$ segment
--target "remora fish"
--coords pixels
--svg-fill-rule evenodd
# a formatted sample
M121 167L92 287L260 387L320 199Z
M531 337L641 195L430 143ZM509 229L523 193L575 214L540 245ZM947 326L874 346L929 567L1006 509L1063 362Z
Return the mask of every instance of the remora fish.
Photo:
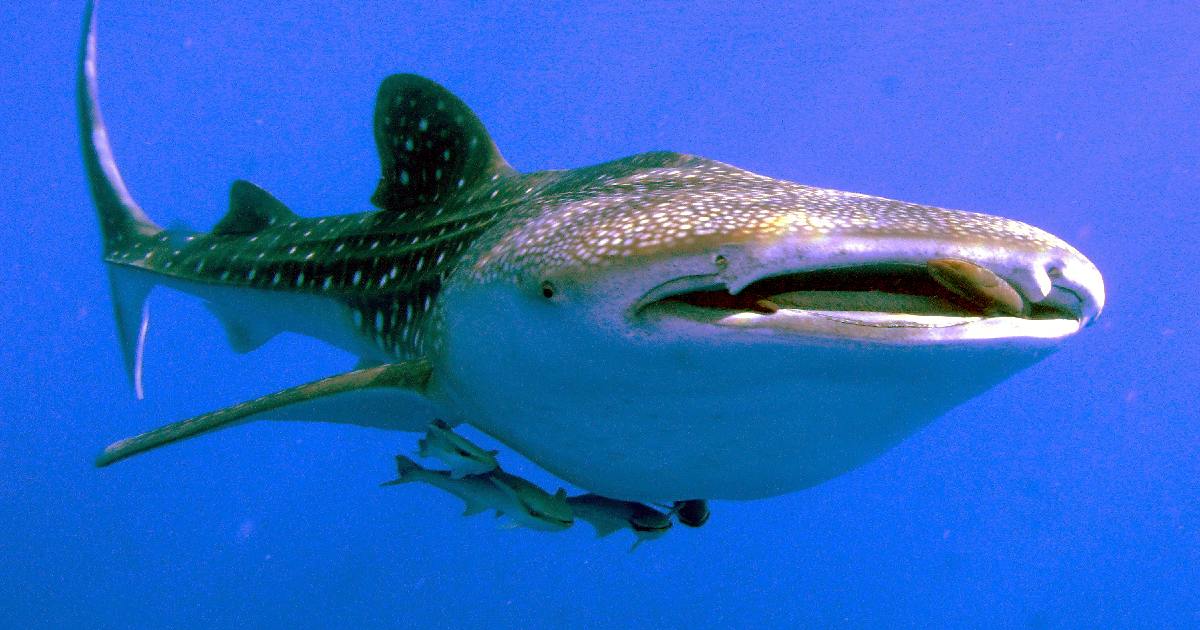
M524 526L545 531L560 531L574 524L574 514L568 502L565 489L559 488L553 496L529 481L497 468L485 476L522 508L514 520Z
M233 184L230 213L209 233L165 232L138 207L120 178L96 101L94 18L90 4L77 81L84 158L99 218L119 332L129 369L140 392L146 293L158 283L202 297L225 323L235 349L249 350L283 329L317 337L380 366L338 375L168 426L110 446L97 461L102 466L163 444L264 416L348 421L419 432L435 417L472 424L566 481L604 496L649 502L770 497L811 486L869 461L948 410L1045 357L1098 316L1104 303L1104 284L1096 267L1068 243L1020 221L784 182L693 155L656 151L574 170L521 173L509 167L470 108L441 86L415 75L391 75L379 89L374 128L383 170L370 213L301 219L265 192L243 181ZM1007 291L969 286L995 275L1021 296L1021 314L969 305Z
M426 469L405 456L396 455L398 478L381 485L390 486L413 482L422 482L438 488L460 498L465 504L464 516L470 516L493 508L498 516L505 515L515 524L543 531L560 531L572 526L574 516L565 502L565 491L552 496L534 485L496 470L497 475L477 475L455 478L447 472Z
M435 458L448 468L452 477L459 478L468 475L475 475L487 473L496 469L498 465L496 458L497 451L485 451L470 441L456 434L449 425L439 419L432 422L418 445L419 449L418 454L424 458Z
M566 498L567 502L577 518L587 521L594 527L597 537L602 538L624 528L630 529L638 539L631 550L645 541L657 539L666 533L673 525L669 516L640 503L612 499L590 493Z

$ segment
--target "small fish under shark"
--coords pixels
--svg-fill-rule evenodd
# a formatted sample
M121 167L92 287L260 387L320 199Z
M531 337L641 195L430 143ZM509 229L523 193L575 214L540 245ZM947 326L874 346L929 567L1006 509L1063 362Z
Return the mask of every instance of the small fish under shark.
M413 482L424 482L458 497L465 502L464 517L492 509L499 516L507 516L516 524L533 529L545 531L560 531L568 528L574 523L574 513L568 504L565 490L560 489L556 494L551 495L530 482L497 469L488 474L453 477L449 472L426 469L404 455L396 455L398 478L382 485L389 486Z
M436 458L446 466L452 478L460 478L467 475L479 475L493 471L499 466L496 457L499 451L485 450L455 433L450 426L440 419L436 419L431 423L424 437L418 441L418 455L424 458Z
M629 529L636 537L630 552L646 541L658 539L672 527L671 515L677 515L682 523L694 527L701 525L709 516L703 501L679 502L669 515L641 503L617 500L588 493L566 498L564 489L553 496L533 484L501 470L495 458L496 451L486 451L467 439L458 435L443 421L435 420L419 444L419 456L436 460L451 469L445 471L426 469L404 455L397 455L398 478L381 485L392 486L419 480L461 498L467 506L463 515L468 516L493 508L497 515L513 514L513 524L549 531L558 531L569 526L576 517L591 523L600 539L622 529ZM697 509L702 510L702 516L696 517Z
M161 228L135 201L119 174L97 99L95 2L87 3L76 88L84 162L96 208L125 366L138 397L143 393L148 294L160 286L197 296L217 315L234 350L248 353L286 330L322 340L358 358L361 367L168 425L112 444L96 460L100 467L176 441L257 420L328 421L421 433L437 418L474 427L562 479L606 500L677 504L696 523L708 517L706 499L759 499L808 488L870 461L940 415L1049 355L1098 317L1106 300L1101 273L1079 250L1041 229L1010 219L780 181L699 156L660 150L578 169L519 172L504 159L479 118L449 90L423 77L402 73L385 78L376 97L373 128L382 170L367 212L304 218L249 181L233 182L228 213L208 233ZM465 467L446 477L446 484L473 479Z
M589 493L566 498L567 502L576 517L591 524L600 538L608 536L621 529L628 529L634 533L636 539L631 551L644 542L657 539L664 535L673 525L670 516L641 503L617 500Z

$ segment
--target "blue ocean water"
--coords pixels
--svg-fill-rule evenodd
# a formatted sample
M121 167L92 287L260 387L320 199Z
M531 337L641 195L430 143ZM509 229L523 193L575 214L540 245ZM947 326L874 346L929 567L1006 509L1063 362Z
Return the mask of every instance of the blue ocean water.
M145 401L135 402L121 368L96 228L78 151L72 79L83 2L6 3L0 51L0 177L6 192L0 227L0 352L7 370L0 382L0 625L13 628L434 627L1200 627L1200 397L1197 385L1200 236L1200 20L1191 6L1141 3L982 6L977 3L792 3L756 8L730 3L511 6L507 3L146 3L106 0L100 11L101 96L122 173L138 200L158 221L208 228L224 213L229 182L249 178L308 216L366 210L378 173L370 126L375 88L391 72L417 72L445 84L475 109L510 162L521 170L580 166L655 148L687 151L803 183L1009 216L1044 228L1074 243L1104 271L1110 302L1100 321L1050 358L951 413L867 466L808 491L751 503L717 502L705 528L676 530L630 555L628 534L597 541L585 525L558 535L499 529L491 517L460 518L460 503L423 488L380 489L396 452L412 450L413 437L350 427L258 424L232 429L97 471L90 462L104 444L146 428L348 368L354 360L308 339L282 338L247 356L231 353L216 322L196 301L161 290L153 297Z

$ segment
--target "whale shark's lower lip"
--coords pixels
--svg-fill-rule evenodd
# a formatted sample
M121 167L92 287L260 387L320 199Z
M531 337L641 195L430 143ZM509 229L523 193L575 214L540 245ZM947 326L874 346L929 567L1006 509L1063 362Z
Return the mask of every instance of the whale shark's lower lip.
M777 336L835 338L870 342L912 344L958 342L972 340L1033 338L1044 339L1066 338L1081 329L1076 319L1046 319L1040 320L1001 316L985 317L963 317L940 315L917 315L906 313L880 313L865 311L824 311L797 309L781 309L772 313L742 311L724 312L677 303L663 303L647 307L642 314L643 321L678 330L681 324L701 333L715 329L738 330L750 333L771 333Z

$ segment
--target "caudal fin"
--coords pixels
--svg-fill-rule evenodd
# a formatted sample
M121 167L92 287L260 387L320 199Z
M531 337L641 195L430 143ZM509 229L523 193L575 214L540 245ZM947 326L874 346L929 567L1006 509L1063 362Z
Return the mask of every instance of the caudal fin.
M395 457L397 468L397 479L382 483L381 486L389 486L398 485L414 481L413 474L423 468L411 459L403 455L398 454Z
M149 218L133 199L123 181L116 165L98 104L95 1L89 0L85 10L82 41L78 64L76 93L83 159L98 217L103 240L103 256L111 259L145 247L162 229ZM142 398L141 361L148 318L144 303L152 285L137 272L113 266L109 274L118 332L127 371L138 398Z

